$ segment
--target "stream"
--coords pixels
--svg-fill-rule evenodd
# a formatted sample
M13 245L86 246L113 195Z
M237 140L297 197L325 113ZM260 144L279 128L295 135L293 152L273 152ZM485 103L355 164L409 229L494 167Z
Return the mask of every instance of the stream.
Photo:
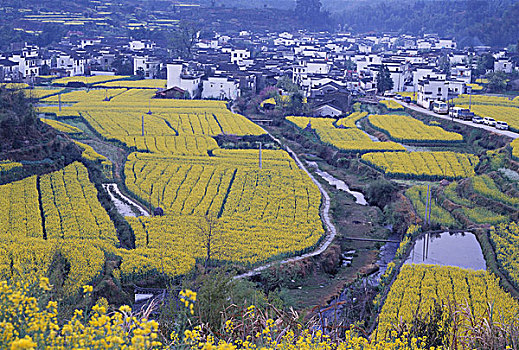
M317 174L326 181L332 186L334 186L338 189L348 193L355 197L355 203L361 205L369 205L364 196L361 192L355 191L350 190L349 186L343 181L336 178L330 174L326 172L321 170L316 162L310 161L306 161L309 166L314 168Z
M134 201L122 194L118 188L117 184L113 183L111 184L103 184L103 188L107 191L118 212L124 217L129 216L134 217L138 216L135 212L134 207L140 213L139 216L144 216L149 216L149 214L144 208Z
M343 290L341 294L326 307L322 309L322 318L325 325L332 324L338 319L339 323L344 312L348 312L350 307L361 305L357 301L357 297L351 295L352 289L350 285ZM386 270L389 263L394 260L399 243L389 242L383 245L380 249L378 259L375 264L379 266L379 270L372 274L361 279L360 283L364 287L374 287L379 284L379 280ZM394 240L399 241L400 239L399 235L395 233L391 233L388 237L388 240ZM342 305L336 305L341 303L345 303Z
M446 266L456 266L462 268L477 270L486 270L486 263L480 245L474 234L469 232L459 233L442 232L444 233L426 234L416 240L405 264L428 264ZM355 306L357 301L357 296L351 294L353 288L349 285L342 293L325 308L322 308L322 319L324 325L331 324L336 320L340 321L344 312L348 312L348 307ZM381 275L386 271L388 263L394 259L399 243L385 243L381 248L378 259L376 263L380 268L377 272L363 278L361 282L362 286L378 286ZM387 239L399 240L399 235L392 233ZM345 304L333 307L341 302Z
M365 134L372 140L370 141L377 142L381 142L380 139L372 135L365 131L361 128L361 124L360 121L357 121L356 124L357 128Z

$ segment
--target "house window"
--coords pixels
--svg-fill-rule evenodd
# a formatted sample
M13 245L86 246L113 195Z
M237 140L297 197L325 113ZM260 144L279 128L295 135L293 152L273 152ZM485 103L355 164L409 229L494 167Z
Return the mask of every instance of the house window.
M442 90L441 87L438 87L438 93L440 94Z

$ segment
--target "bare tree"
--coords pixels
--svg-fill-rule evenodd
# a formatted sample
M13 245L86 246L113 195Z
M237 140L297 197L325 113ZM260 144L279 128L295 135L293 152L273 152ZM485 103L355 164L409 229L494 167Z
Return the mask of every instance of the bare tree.
M200 217L195 225L199 231L199 234L206 252L206 257L204 265L205 269L209 266L211 261L214 256L220 252L223 245L222 229L218 220L214 215L209 213Z

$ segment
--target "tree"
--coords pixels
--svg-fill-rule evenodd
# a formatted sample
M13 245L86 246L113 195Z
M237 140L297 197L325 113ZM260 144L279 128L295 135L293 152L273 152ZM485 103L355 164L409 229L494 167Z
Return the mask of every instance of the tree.
M320 13L322 5L320 0L296 0L296 6L295 11L298 16L303 19L310 19L314 16Z
M375 205L382 209L391 202L394 194L399 189L389 181L382 179L374 181L370 184L366 192L366 196L370 204Z
M379 93L382 93L388 90L394 89L393 88L394 84L390 74L390 72L386 65L381 65L379 68L377 76L377 89Z
M281 89L285 92L291 94L298 92L299 92L299 87L297 84L293 83L291 78L288 76L282 76L278 81L276 85L276 87L280 88Z
M111 64L112 68L116 70L117 74L122 75L133 75L133 66L129 59L123 56L117 56Z
M355 62L354 62L350 59L349 59L345 61L344 68L349 71L355 71L357 68L357 66Z
M330 13L321 11L322 5L321 0L296 0L295 14L304 24L312 29L321 29L329 27L331 22Z
M172 52L173 56L176 58L190 58L192 55L192 51L194 46L198 40L199 34L201 29L199 24L195 22L182 21L179 26L172 34L170 38L168 47Z
M493 55L489 54L484 54L478 59L477 63L476 76L482 75L486 74L487 70L493 70L494 66L495 59L494 59Z
M438 65L442 73L446 74L448 77L450 74L450 61L448 55L444 55L440 57L438 61Z
M287 108L288 114L293 115L298 115L303 114L304 105L303 102L304 97L302 93L298 91L291 96L290 101L288 104Z
M199 232L199 235L206 253L206 256L204 266L205 268L209 267L210 263L214 256L220 252L223 246L222 231L218 219L214 216L210 214L207 214L199 218L195 225Z
M487 75L489 81L487 87L490 92L503 92L506 90L507 84L507 77L506 73L499 71L495 72L494 72Z

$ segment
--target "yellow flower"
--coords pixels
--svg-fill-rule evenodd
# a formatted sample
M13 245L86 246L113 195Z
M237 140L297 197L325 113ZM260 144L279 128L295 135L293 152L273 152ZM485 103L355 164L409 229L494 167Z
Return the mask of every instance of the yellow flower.
M46 277L41 277L40 279L39 286L41 290L47 291L51 290L52 286L51 284L50 286L49 279Z
M33 341L31 337L27 336L23 338L15 341L11 344L11 350L34 349L38 345Z

